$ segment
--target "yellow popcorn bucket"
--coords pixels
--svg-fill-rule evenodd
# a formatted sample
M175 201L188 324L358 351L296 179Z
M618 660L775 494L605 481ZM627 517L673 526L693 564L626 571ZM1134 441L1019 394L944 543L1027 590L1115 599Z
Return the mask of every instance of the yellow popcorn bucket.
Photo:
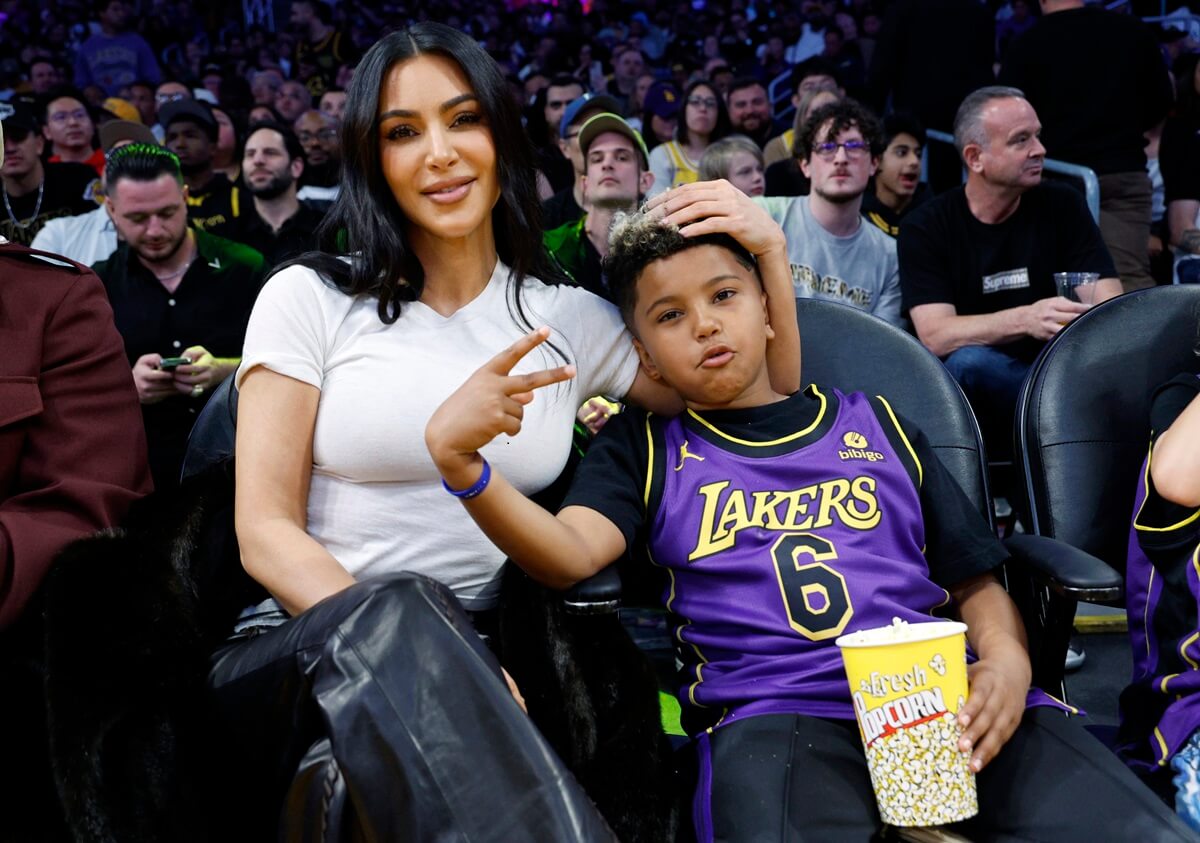
M841 650L878 807L883 821L894 826L926 826L941 825L970 818L979 811L974 777L969 767L970 754L957 750L960 731L956 716L968 694L964 624L950 621L908 624L896 619L892 625L841 636L835 642Z

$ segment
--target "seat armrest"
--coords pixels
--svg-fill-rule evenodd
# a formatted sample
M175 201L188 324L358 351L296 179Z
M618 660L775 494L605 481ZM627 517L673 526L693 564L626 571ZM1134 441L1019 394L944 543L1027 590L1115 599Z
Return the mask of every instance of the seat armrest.
M1106 604L1120 603L1124 593L1123 575L1101 560L1084 551L1052 538L1028 534L1015 534L1004 540L1012 562L1028 571L1035 580L1063 596L1078 601Z
M622 584L616 563L612 564L561 593L567 610L575 614L607 614L615 611L619 608L621 601Z

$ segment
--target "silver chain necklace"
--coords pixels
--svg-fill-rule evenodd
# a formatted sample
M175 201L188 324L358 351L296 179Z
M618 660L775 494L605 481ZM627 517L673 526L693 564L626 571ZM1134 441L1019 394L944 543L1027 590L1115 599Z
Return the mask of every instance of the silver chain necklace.
M44 193L45 177L39 182L38 195L33 213L29 219L25 222L18 220L11 206L6 186L1 184L0 185L3 189L3 197L5 209L12 223L18 228L23 230L29 228L36 220L40 211Z

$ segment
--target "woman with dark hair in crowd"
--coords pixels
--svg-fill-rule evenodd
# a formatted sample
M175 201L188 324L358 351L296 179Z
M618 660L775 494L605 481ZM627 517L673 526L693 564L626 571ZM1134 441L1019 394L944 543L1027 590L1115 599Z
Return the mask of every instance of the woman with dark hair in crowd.
M676 186L698 181L700 160L709 144L730 134L731 126L723 99L712 83L702 79L692 82L685 90L683 98L682 120L678 124L675 140L659 145L651 152L649 164L655 178L647 198Z
M674 140L678 122L678 116L682 101L679 92L672 83L665 81L653 83L647 91L643 100L643 109L641 117L642 125L641 133L648 149L652 152L657 146Z
M455 500L474 491L443 487L422 439L432 413L468 375L486 365L513 388L503 407L478 407L480 414L523 409L522 429L482 450L517 486L532 493L549 485L566 466L576 409L591 395L612 395L669 413L681 407L677 396L644 373L615 307L577 287L546 285L560 278L542 245L530 146L500 69L472 39L446 26L425 23L385 37L365 55L349 88L343 125L344 177L326 227L345 256L311 252L278 272L264 287L252 316L239 372L236 525L243 565L272 598L244 612L231 640L215 654L208 683L244 769L274 772L247 801L268 824L286 798L323 793L326 769L352 794L345 810L370 839L587 840L607 838L603 823L509 694L498 662L475 632L493 636L503 557ZM770 352L789 366L782 382L798 388L799 345L786 277L772 317L782 341ZM539 325L549 325L549 341L518 360L509 349Z

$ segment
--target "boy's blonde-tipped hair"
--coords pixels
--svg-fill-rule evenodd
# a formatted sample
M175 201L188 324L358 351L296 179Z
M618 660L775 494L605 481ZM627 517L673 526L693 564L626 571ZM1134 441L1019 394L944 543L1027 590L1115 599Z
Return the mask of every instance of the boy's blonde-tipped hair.
M722 234L689 237L682 234L676 225L665 222L656 215L640 210L632 213L624 212L616 215L609 233L609 254L604 258L603 265L610 294L628 324L633 325L632 313L636 300L636 284L641 272L650 264L698 246L713 245L728 249L740 263L753 271L757 268L754 259L741 244L728 235Z

